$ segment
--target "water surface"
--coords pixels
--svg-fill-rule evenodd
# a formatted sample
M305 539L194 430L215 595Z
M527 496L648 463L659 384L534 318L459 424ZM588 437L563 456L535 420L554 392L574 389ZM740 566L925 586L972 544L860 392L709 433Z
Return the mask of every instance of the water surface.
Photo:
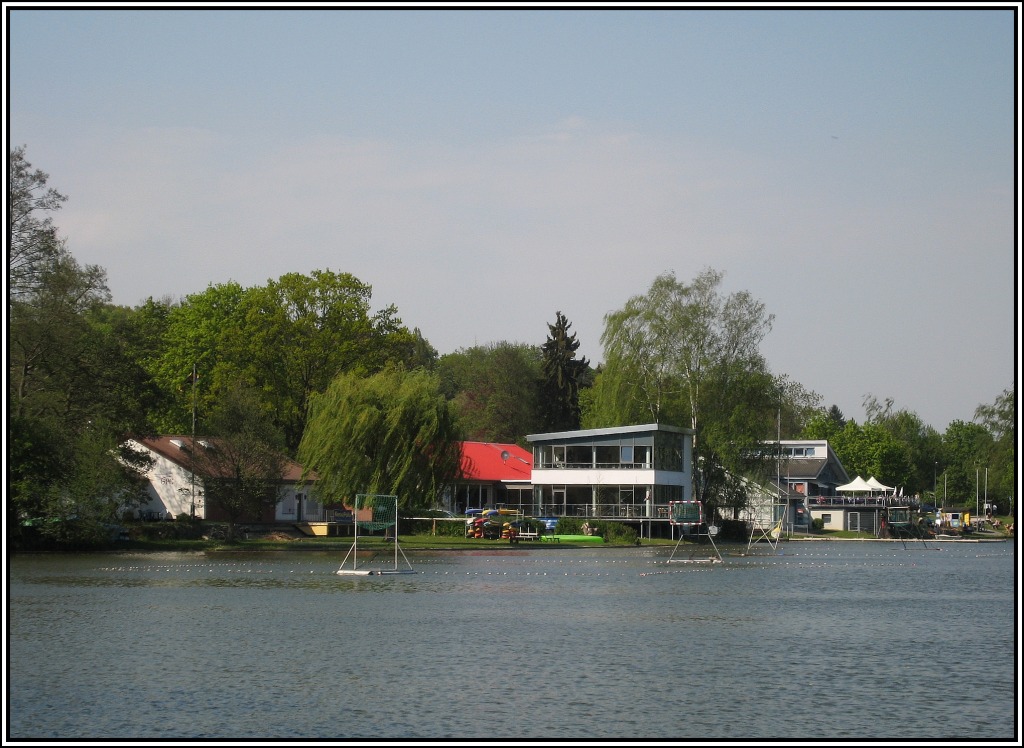
M1014 543L791 542L744 557L723 547L723 565L666 563L673 549L567 549L407 552L416 575L338 577L341 554L320 552L166 553L13 557L8 565L8 737L13 740L393 739L710 740L1016 740L1015 563Z

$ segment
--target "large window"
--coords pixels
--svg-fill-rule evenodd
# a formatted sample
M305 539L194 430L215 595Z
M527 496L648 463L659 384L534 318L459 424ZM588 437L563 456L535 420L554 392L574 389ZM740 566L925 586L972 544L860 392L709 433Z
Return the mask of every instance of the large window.
M655 469L677 471L684 471L683 458L683 451L684 441L682 435L669 433L659 433L656 437L655 447L654 464Z
M619 466L619 449L613 445L598 445L594 448L596 467L601 468L611 468Z

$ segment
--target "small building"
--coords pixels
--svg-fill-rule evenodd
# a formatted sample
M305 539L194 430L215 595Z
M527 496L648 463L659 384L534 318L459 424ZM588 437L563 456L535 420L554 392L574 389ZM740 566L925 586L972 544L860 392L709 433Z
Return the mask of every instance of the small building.
M536 516L574 516L604 518L640 518L669 520L669 501L693 500L692 458L693 430L655 423L651 424L527 435L533 449L532 465L533 500L528 512Z
M214 507L206 505L203 477L198 470L193 471L192 449L209 449L215 445L216 440L176 435L153 436L128 439L127 446L150 457L151 463L144 476L148 501L137 509L139 519L174 519L181 515L192 516L201 519L222 521L227 518ZM304 522L324 520L324 509L310 494L311 483L301 483L302 466L289 459L281 483L281 496L273 510L268 507L262 516L249 518L254 522Z
M835 496L837 486L846 484L850 480L841 462L826 440L783 440L769 443L780 448L779 477L781 484L791 492L807 497L818 496Z
M531 453L516 444L466 441L461 443L462 459L461 463L462 477L456 482L450 495L446 499L444 508L459 514L471 508L481 509L506 507L520 509L524 506L529 506L532 495L531 472Z
M764 456L769 452L776 457L775 476L764 485L756 485L746 480L750 499L747 507L740 512L739 518L755 529L770 528L780 521L783 531L809 531L815 518L823 518L826 529L845 529L846 517L842 510L832 513L815 513L814 508L827 505L823 497L835 497L837 488L850 480L840 460L826 440L778 440L763 443Z
M735 517L744 523L752 533L770 531L776 528L781 532L789 532L794 531L809 532L811 527L811 519L802 494L792 491L783 481L781 485L773 479L762 485L742 478L747 492L747 504L736 513Z

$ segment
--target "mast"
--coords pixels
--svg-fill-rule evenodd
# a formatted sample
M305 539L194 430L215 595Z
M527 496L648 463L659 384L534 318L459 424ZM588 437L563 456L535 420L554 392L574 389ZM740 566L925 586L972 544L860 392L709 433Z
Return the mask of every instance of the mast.
M195 499L196 495L195 484L194 456L196 441L197 407L197 390L196 386L197 378L197 366L194 361L191 374L192 390L192 419L190 461L191 485L191 510L190 515L192 519L195 519L196 513Z

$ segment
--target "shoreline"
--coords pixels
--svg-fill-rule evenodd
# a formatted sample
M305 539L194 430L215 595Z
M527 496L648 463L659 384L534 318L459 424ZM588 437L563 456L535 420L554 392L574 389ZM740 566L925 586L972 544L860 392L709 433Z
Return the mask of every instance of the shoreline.
M350 539L315 540L303 538L288 541L278 540L244 539L232 544L216 541L199 540L195 541L132 542L91 549L31 549L9 550L9 555L128 553L192 552L209 553L316 552L345 552L353 546ZM575 543L570 541L557 543L528 541L511 544L506 541L483 541L456 543L423 541L437 536L411 536L406 541L400 540L401 547L407 551L479 552L484 551L522 552L545 549L571 550L586 549L631 549L674 548L678 542L670 539L646 539L640 544L612 543ZM1015 535L970 538L954 537L901 539L869 537L831 537L811 536L780 539L778 543L861 542L906 544L951 543L1003 543L1015 540ZM392 547L391 543L378 538L360 538L360 550L377 551ZM716 543L720 550L729 549L732 553L738 548L771 548L767 542L759 541L751 546L744 541ZM684 542L685 547L701 548L708 544Z

